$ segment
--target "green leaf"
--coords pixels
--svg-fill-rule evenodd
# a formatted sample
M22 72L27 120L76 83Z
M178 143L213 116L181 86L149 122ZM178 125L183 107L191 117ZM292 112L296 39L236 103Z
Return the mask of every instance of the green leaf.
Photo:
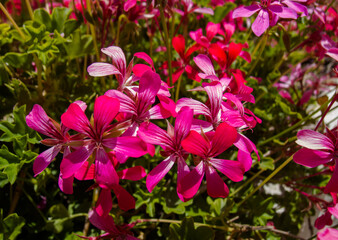
M21 69L27 69L31 68L32 57L30 54L26 53L20 53L10 52L4 55L3 61L13 67Z
M12 78L10 82L7 84L5 84L5 85L15 97L20 105L25 103L32 98L29 90L25 84L25 83L18 79L14 78Z
M72 11L72 10L68 8L64 8L56 7L58 8L54 8L52 14L52 19L53 29L56 29L59 33L63 33L64 31L64 27L65 23Z
M68 211L64 205L60 203L60 204L53 205L49 210L48 213L52 218L64 218L69 217Z
M89 35L81 35L81 33L80 31L76 31L71 35L73 40L65 44L65 46L68 56L72 58L76 58L84 56L88 54L92 53L93 49L93 44L92 37Z
M24 104L23 106L14 108L13 113L13 122L5 121L0 121L0 128L4 133L1 135L0 140L2 141L9 142L14 141L14 139L25 135L28 134L28 139L26 140L30 143L34 144L38 143L42 139L41 138L38 133L27 126L26 123L25 116L26 118L26 107Z
M2 172L6 174L11 185L12 183L12 186L15 182L18 174L21 167L20 164L11 164L7 167L6 167L4 171Z
M22 227L25 225L25 220L23 217L19 216L15 213L14 213L12 214L11 214L4 219L3 218L4 234L4 238L10 240L14 240L21 232Z
M201 226L196 229L195 228L194 223L194 219L190 217L183 219L181 224L180 225L173 223L170 226L170 234L169 239L173 239L186 240L193 240L197 239L202 240L207 240L214 239L214 231L209 227L205 226Z
M81 22L77 20L73 19L70 19L66 21L64 25L64 31L65 37L67 37L72 33L79 27L81 26Z
M23 135L25 136L16 137L18 138L13 139L13 148L15 153L21 158L23 155L23 153L26 148L28 137L28 135Z
M274 170L275 166L274 163L274 159L273 159L269 157L262 157L259 163L260 163L260 168L264 170L271 169L269 170Z
M45 25L48 31L51 32L53 31L53 28L51 18L47 11L45 9L41 8L40 8L34 11L34 21L39 22L37 23Z
M236 7L236 4L235 4L231 2L227 2L222 6L217 6L214 11L214 15L213 16L209 15L205 15L208 19L208 20L213 22L214 23L220 23L228 13Z

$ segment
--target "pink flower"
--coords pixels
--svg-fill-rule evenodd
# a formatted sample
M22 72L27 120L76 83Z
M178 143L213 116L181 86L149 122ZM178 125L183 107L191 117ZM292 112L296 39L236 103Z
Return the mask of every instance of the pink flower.
M332 176L326 187L324 191L326 193L332 192L337 193L338 191L338 169L335 164L338 159L338 151L337 130L331 131L327 129L327 136L324 135L312 130L302 130L297 133L297 139L296 143L304 147L294 154L293 160L297 163L311 168L316 167L322 164L328 164L332 166L335 165Z
M255 4L248 6L240 7L234 10L232 17L234 18L243 17L249 17L258 11L258 15L251 27L256 36L260 36L271 26L275 25L278 17L282 18L286 18L297 19L297 13L293 9L282 6L278 1L271 2L271 0L261 0L261 4Z
M331 240L338 239L338 230L333 228L327 228L323 230L318 232L317 235L318 240Z
M92 224L99 229L100 229L107 232L97 237L87 237L76 235L84 239L97 240L103 239L130 240L138 240L138 238L134 237L132 232L130 230L135 224L116 225L114 220L112 216L108 215L108 214L103 216L99 215L96 208L95 208L89 212L88 217L91 224Z
M215 168L232 180L237 182L243 180L244 169L241 163L234 161L214 158L222 153L227 149L235 142L237 135L236 129L225 123L221 123L217 128L215 132L204 133L200 134L192 130L189 134L186 139L182 141L182 147L188 152L198 156L194 160L196 167L181 180L178 184L178 192L187 200L192 198L196 194L203 179L204 174L206 174L207 182L207 191L210 197L227 197L229 193L229 189L228 188L216 171Z
M167 132L152 123L143 123L140 128L138 135L146 142L152 144L160 145L164 150L160 153L167 158L164 160L153 169L150 172L147 177L146 182L147 188L150 193L158 183L167 173L172 167L177 162L177 183L189 172L189 168L186 163L185 160L189 154L182 148L181 144L182 140L188 135L191 127L193 116L193 110L186 106L181 109L176 118L175 129L168 121L168 128ZM178 195L183 202L184 199L182 195L178 193Z
M95 165L95 179L98 184L103 187L117 184L119 179L112 162L109 158L107 152L112 150L117 153L133 157L139 157L146 154L146 146L144 142L138 138L134 137L111 137L115 133L110 134L112 129L110 124L118 113L120 106L119 102L116 98L112 98L107 96L100 96L95 100L94 108L93 121L90 122L80 107L76 104L72 103L67 110L61 117L62 123L69 128L79 132L87 137L81 141L78 141L73 144L81 145L75 151L65 156L62 161L60 168L62 175L66 178L73 176L87 160L94 153Z

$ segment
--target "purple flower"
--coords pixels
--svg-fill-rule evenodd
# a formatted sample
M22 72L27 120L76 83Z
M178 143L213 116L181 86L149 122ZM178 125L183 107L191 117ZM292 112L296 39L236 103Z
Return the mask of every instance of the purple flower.
M333 174L324 191L326 193L332 192L337 193L338 191L338 171L336 163L338 159L338 150L337 131L331 131L327 129L327 136L312 130L302 130L297 133L297 139L296 143L304 147L294 154L293 160L297 163L311 168L316 167L322 164L330 164L331 166L335 165L334 168Z
M286 18L297 19L297 12L293 9L282 6L278 1L271 2L271 0L261 0L261 4L255 4L248 6L240 7L234 10L232 17L234 18L243 17L249 17L258 11L258 15L257 17L252 25L252 30L256 36L260 36L271 26L275 25L278 19L278 17L282 18Z

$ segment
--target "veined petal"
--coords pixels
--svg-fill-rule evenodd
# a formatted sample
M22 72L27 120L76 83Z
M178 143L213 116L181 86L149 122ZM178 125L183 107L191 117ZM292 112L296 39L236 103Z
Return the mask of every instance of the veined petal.
M128 136L121 136L123 137L112 138L108 138L103 140L103 145L113 150L122 154L124 154L131 157L139 157L145 155L147 152L147 146L145 142L144 142L140 139L136 137Z
M172 138L167 134L167 132L156 125L150 122L148 123L142 123L140 126L138 133L141 139L148 143L158 145L160 145L164 147L173 149L173 145L174 145Z
M237 132L235 128L231 126L226 123L221 123L217 128L215 132L215 134L212 140L211 147L210 151L208 155L212 157L217 156L222 153L232 145L235 141L237 137Z
M318 240L329 240L338 239L338 230L333 228L325 228L325 229L318 232L317 235Z
M206 27L206 36L209 41L211 41L219 31L220 29L220 25L219 23L215 24L216 23L209 22Z
M259 5L255 4L256 5L253 5L241 7L238 8L233 11L232 16L233 18L244 17L249 17L259 10L260 9L261 9Z
M99 216L108 216L110 211L112 208L112 200L111 191L110 189L106 189L102 188L99 197L96 204L96 211Z
M94 124L96 133L100 136L101 136L118 113L120 107L120 103L118 99L103 95L103 96L98 97L95 101L94 108Z
M149 192L151 192L158 183L168 172L171 169L175 162L175 158L171 155L160 163L153 169L150 172L147 177L146 181L146 185Z
M298 140L296 140L296 143L302 146L310 149L334 151L334 145L330 138L322 134L315 131L306 129L307 130L302 130L297 133L297 136Z
M119 183L119 178L114 167L112 162L103 148L98 148L96 152L95 169L95 178L97 183L102 187L106 187L110 188L113 185L115 185Z
M251 154L240 150L238 150L238 153L237 158L239 162L243 165L245 172L249 170L250 170L250 169L252 165L252 161Z
M257 17L252 25L252 30L256 36L260 36L268 29L269 25L269 14L267 10L263 9L262 8L259 12Z
M127 211L135 208L135 200L131 195L131 194L127 192L124 188L119 185L115 185L114 187L113 185L113 190L117 198L119 207L124 211Z
M338 193L338 169L337 164L336 162L335 168L332 174L332 176L330 180L326 186L325 190L324 188L324 193L328 193L332 192L334 193Z
M184 177L182 179L178 184L177 189L179 193L183 196L185 200L188 200L192 198L197 192L203 179L204 174L205 170L204 163L202 160L193 170Z
M338 48L332 48L328 50L325 54L329 56L335 60L338 61Z
M196 13L208 14L213 15L214 13L214 11L210 8L204 8L200 7L202 8L196 8L192 11Z
M186 163L186 162L183 157L179 156L178 156L176 161L177 163L177 183L179 183L190 171L189 167ZM177 189L177 193L179 198L184 202L189 200L190 199L185 199L183 195L182 194L178 192L178 186Z
M33 168L34 176L36 176L40 173L46 168L48 167L48 166L60 151L62 147L61 145L57 145L50 148L38 155L33 164Z
M185 106L189 106L194 111L194 115L199 115L201 114L206 116L211 117L211 113L208 107L204 104L196 100L187 98L182 98L178 100L176 106L176 111L178 112L182 108Z
M319 166L319 165L327 163L333 159L333 153L322 151L303 148L298 151L294 154L293 159L296 163L311 168Z
M333 207L329 207L327 208L330 213L336 218L338 218L338 204L334 204L336 205Z
M112 58L113 63L120 72L123 78L126 74L126 61L125 56L121 48L116 46L109 46L111 47L101 49L102 52Z
M60 171L62 174L63 178L67 178L73 176L75 172L76 172L89 157L93 152L94 148L93 144L90 144L90 145L82 147L69 154L66 155L63 159L60 166Z
M134 74L138 77L140 77L147 71L153 71L153 70L150 66L143 64L136 64L134 65L132 70Z
M136 115L136 106L134 101L129 97L125 94L120 91L116 90L108 90L104 95L112 98L116 98L118 99L120 103L120 107L119 111L122 112L130 113L134 115Z
M210 104L210 109L213 121L217 121L217 116L220 114L222 99L223 90L222 85L220 82L216 81L209 83L203 83L203 86L207 93L209 98Z
M87 71L89 75L95 77L99 77L111 75L117 74L121 75L121 73L116 67L111 64L107 63L95 62L97 63L92 63L89 67L88 65Z
M207 166L206 170L207 188L208 195L214 198L222 197L223 198L227 197L229 193L229 189L228 188L222 179L218 174L215 169L211 166Z
M193 117L193 110L187 106L182 108L181 109L178 114L175 121L175 138L176 144L180 144L183 139L189 134L192 123Z
M199 55L193 58L193 59L196 64L205 74L210 75L216 75L213 65L211 61L208 56L207 56L203 54L199 54Z
M205 132L213 131L214 127L213 129L213 124L209 122L203 120L197 119L193 119L191 127L191 130L193 130L199 133L201 133L201 129Z
M219 159L212 158L210 161L211 164L217 169L233 181L236 182L242 181L243 179L244 173L244 169L241 163L240 163L236 161L229 160Z
M211 147L209 142L206 141L198 132L194 131L190 131L189 135L183 140L181 144L184 149L185 150L190 153L203 157L207 157L207 155Z
M137 1L138 0L127 0L124 5L124 11L127 12L133 7L136 5Z
M64 114L62 114L61 119L62 123L67 127L69 128L77 131L91 137L93 136L93 133L91 125L87 117L83 111L82 110L80 106L75 103L72 103Z
M52 121L41 106L37 104L36 103L33 107L32 111L26 116L26 122L29 127L36 131L45 135L53 138L57 138L59 136L58 131L54 125L53 125Z
M141 166L136 166L134 167L128 168L117 172L118 175L120 179L125 179L135 181L137 181L141 179L146 176L146 172L144 168Z
M284 0L283 3L284 4L288 6L290 8L294 10L299 13L302 13L302 17L304 14L304 16L308 16L308 12L307 7L294 1Z
M139 81L139 88L137 106L139 116L140 115L146 111L147 111L148 106L152 105L155 101L155 97L158 92L160 89L161 85L161 81L160 77L157 73L150 71L146 71L142 76Z

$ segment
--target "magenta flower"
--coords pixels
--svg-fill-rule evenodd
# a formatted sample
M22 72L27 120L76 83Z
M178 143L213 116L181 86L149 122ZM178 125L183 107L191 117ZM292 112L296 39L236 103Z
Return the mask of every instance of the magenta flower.
M176 118L175 129L168 121L168 128L167 132L152 123L143 123L140 128L138 135L146 142L152 144L160 145L164 150L161 154L166 157L161 163L151 170L147 177L146 181L146 185L149 192L151 192L158 183L167 173L172 167L177 162L177 183L189 172L189 168L186 163L185 160L189 154L182 148L181 144L182 140L188 135L191 127L193 116L193 110L188 107L183 107L179 112ZM183 202L184 200L183 196L178 193L178 195Z
M290 8L285 7L281 5L278 1L271 2L271 0L261 0L261 4L255 4L248 6L240 7L234 10L232 17L234 18L243 17L249 17L258 11L258 15L251 27L256 36L260 36L271 26L275 25L278 17L282 18L286 18L297 19L297 12Z
M333 174L324 191L326 193L332 192L337 193L338 191L338 169L336 163L338 159L338 151L337 130L333 132L327 129L327 136L312 130L302 130L297 133L297 139L296 143L304 147L294 154L293 160L297 163L310 168L316 167L322 164L328 164L332 166L335 164Z
M178 184L178 192L186 199L191 199L197 192L202 181L204 174L206 174L207 184L207 191L210 197L227 197L229 193L229 189L218 174L215 169L217 169L233 181L237 182L243 180L244 169L241 163L234 161L214 158L222 153L234 143L237 137L237 130L225 123L221 123L217 128L215 132L211 132L201 135L195 131L192 130L185 140L182 141L182 146L187 152L199 156L193 160L196 166L196 167L181 180Z
M138 240L138 238L134 237L132 232L130 230L135 224L116 225L114 220L113 217L108 214L103 216L99 215L96 208L95 208L89 212L88 217L91 224L92 224L99 229L100 229L107 232L97 237L87 237L76 235L84 239L97 240L103 239L130 240Z
M112 137L109 132L112 128L110 124L118 113L120 106L118 99L105 96L100 96L95 100L93 119L92 124L88 119L80 107L76 104L72 103L67 110L61 117L62 123L69 128L84 134L87 138L81 141L74 143L81 145L75 151L65 156L62 161L60 168L63 177L66 178L73 176L93 153L95 157L95 179L100 186L105 187L118 184L118 176L112 163L108 156L107 152L112 150L117 153L133 157L139 157L146 154L146 147L144 142L138 138L134 137Z
M317 239L320 240L329 240L338 239L338 230L333 228L327 228L323 230L322 230L317 233Z

